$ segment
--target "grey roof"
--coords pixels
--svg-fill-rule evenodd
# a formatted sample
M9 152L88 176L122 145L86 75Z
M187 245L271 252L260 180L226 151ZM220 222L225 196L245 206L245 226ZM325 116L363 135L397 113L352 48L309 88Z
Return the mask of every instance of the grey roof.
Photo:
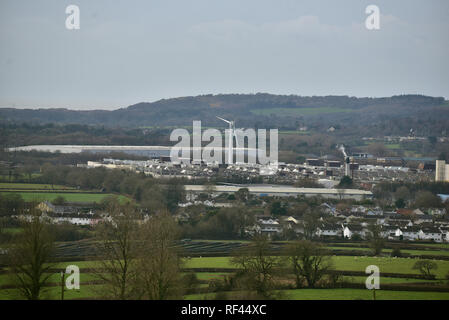
M312 194L333 195L337 194L338 195L342 192L344 192L343 195L361 195L372 196L372 192L363 190L355 189L338 189L316 188L308 188L286 187L282 186L280 187L272 185L259 185L257 186L247 186L249 192L254 193L280 193L303 194ZM220 192L236 192L243 187L239 186L226 186L218 185L214 187L215 191ZM200 185L185 185L185 191L204 192L204 186Z

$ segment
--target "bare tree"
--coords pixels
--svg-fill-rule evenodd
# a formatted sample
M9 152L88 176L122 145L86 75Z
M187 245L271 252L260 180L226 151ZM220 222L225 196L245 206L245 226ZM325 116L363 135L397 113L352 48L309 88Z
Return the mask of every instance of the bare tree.
M415 270L419 270L423 276L427 279L433 279L436 277L435 276L432 272L433 270L437 270L439 265L435 262L431 260L418 260L411 269Z
M243 282L243 286L250 290L255 290L260 295L266 298L272 297L272 292L274 284L273 277L280 269L283 262L281 258L272 255L270 243L266 237L262 235L256 235L253 239L252 243L247 247L242 249L231 259L231 263L238 266L242 270L241 275L244 280Z
M129 203L123 205L116 199L108 202L107 210L109 217L98 226L97 233L98 254L101 258L99 262L100 268L97 273L97 277L104 281L106 285L102 288L105 298L119 299L121 300L130 299L135 299L137 295L135 286L137 273L137 260L139 253L139 247L137 239L138 235L138 224L137 220L138 216L135 206Z
M172 217L166 212L162 212L150 218L142 225L140 241L141 255L138 262L138 288L142 299L159 300L163 300L179 298L182 290L180 278L181 274L180 272L181 260L173 246L178 234L178 228Z
M308 287L314 288L319 280L332 268L331 258L328 253L322 245L306 240L304 241L299 241L289 244L286 249L287 258L290 263L296 278L296 284L297 288L302 287L303 280L305 279Z
M368 232L367 236L370 248L371 248L374 256L376 256L380 255L385 245L385 240L382 236L381 231L381 226L377 224L370 224L368 227Z
M311 240L315 238L317 229L318 228L320 224L319 215L316 213L305 213L303 217L304 237L306 239Z
M23 230L15 239L11 246L8 250L7 257L14 281L19 290L20 294L25 298L31 300L40 300L43 290L51 275L48 270L51 268L50 259L54 249L54 242L49 229L49 224L40 211L33 204L30 210L24 215L24 219L21 224Z
M212 199L212 196L215 192L216 194L216 186L213 184L209 182L206 182L203 187L204 193L206 193L208 197L208 199Z

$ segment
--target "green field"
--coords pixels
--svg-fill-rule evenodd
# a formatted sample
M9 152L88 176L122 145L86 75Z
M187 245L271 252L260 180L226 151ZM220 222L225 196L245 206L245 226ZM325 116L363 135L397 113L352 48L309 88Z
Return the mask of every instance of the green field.
M407 258L372 257L334 256L332 259L336 270L354 271L365 272L366 267L370 265L375 265L379 267L380 272L390 273L417 274L412 268L417 259ZM201 258L192 258L186 261L185 267L190 268L235 268L235 266L231 264L228 257L203 257ZM437 279L444 279L449 270L449 261L435 260L437 262L438 268L435 272Z
M3 181L17 181L15 180L24 181L28 181L29 177L30 176L23 174L19 174L16 178L13 174L11 177L8 175L2 174L4 175L0 175L0 180ZM34 179L39 177L43 175L40 173L34 173L31 175L31 179Z
M445 256L449 256L449 251L445 250L415 250L401 249L401 253L413 255L426 255ZM353 250L366 252L367 254L372 251L368 248L354 247L327 247L327 248L335 250ZM391 253L393 249L383 249L382 252L385 253Z
M393 150L397 149L401 149L401 148L400 144L387 144L384 146L388 149L392 149Z
M315 115L329 113L333 113L352 112L355 110L351 109L342 108L326 107L317 107L315 108L276 108L252 109L251 112L257 115L264 115L268 116L272 114L279 116L292 116L311 115Z
M368 265L377 265L381 271L381 284L414 283L423 283L428 282L441 283L449 270L449 261L436 260L438 267L436 274L438 279L434 281L422 280L422 279L382 277L382 272L409 274L417 274L416 270L411 269L416 259L402 258L351 257L347 256L334 256L333 259L336 270L357 271L364 271ZM298 290L283 290L283 299L310 300L343 299L372 299L372 294L369 290L357 289L302 289ZM393 300L398 299L415 299L424 300L449 299L449 293L379 290L377 294L377 299ZM81 290L67 291L65 297L69 299L85 299L99 297L101 285L85 284L86 281L96 280L96 276L91 273L84 273L81 269ZM230 262L228 257L202 257L185 259L184 268L236 268ZM73 264L81 268L94 268L100 265L98 261L74 261L54 264L53 268L64 268L68 265ZM198 280L208 281L214 279L222 279L229 273L200 272L196 273ZM46 288L45 299L59 299L61 288L55 287ZM17 299L17 289L2 289L0 293L0 299ZM365 283L366 277L362 276L344 276L341 280L357 283ZM196 299L213 298L214 294L187 295L185 299ZM14 283L9 275L0 275L0 284L4 285ZM53 274L49 281L57 284L60 279L60 274ZM207 283L200 286L207 287Z
M23 183L0 183L0 194L8 195L17 194L21 196L23 200L28 202L31 201L53 201L60 196L64 197L67 202L101 202L106 197L114 195L112 194L108 194L100 193L95 190L80 190L70 187L58 185ZM119 194L119 198L123 201L128 198Z
M301 135L307 135L311 132L307 131L290 130L281 130L280 132L279 130L279 135L284 135L282 134L288 135L292 134Z
M436 285L447 285L446 275L449 271L449 261L441 260L434 260L439 267L435 272L437 280L414 279L408 276L420 273L412 268L417 259L411 258L370 257L366 256L332 256L333 263L336 270L365 272L366 266L375 265L380 268L380 283L382 289L382 284L418 284L432 283ZM372 292L362 289L302 289L300 290L283 290L281 298L303 300L310 299L314 300L337 299L367 300L372 299ZM77 291L66 291L65 299L92 299L101 297L103 293L99 292L103 285L89 283L89 281L98 280L95 274L83 272L83 268L96 268L101 267L100 261L72 261L52 264L52 268L63 269L72 264L81 268L81 289ZM449 293L445 292L378 290L377 299L393 300L398 299L416 299L423 300L428 299L435 300L440 299L449 300ZM183 267L196 269L203 268L226 268L235 269L237 266L230 264L230 257L196 257L183 259ZM198 287L205 288L209 287L207 282L216 279L221 279L233 273L217 272L200 272L196 271L197 280L203 281ZM43 297L47 299L60 299L60 287L48 287ZM17 290L3 288L0 292L0 299L18 299ZM366 276L342 276L341 281L362 284L366 281ZM446 254L449 250L405 250L401 252L417 253ZM416 248L421 247L449 249L447 244L428 244L418 245L412 244ZM0 285L15 284L10 275L0 275ZM189 299L195 299L214 298L215 294L197 294L185 296ZM368 250L367 248L353 247L344 247L338 243L333 243L331 248L353 250ZM56 284L61 279L58 273L51 275L50 282ZM401 273L403 277L384 277L382 273ZM284 280L291 279L291 275L287 275ZM354 247L360 243L353 243Z
M283 290L278 292L283 294L283 300L373 300L373 295L372 291L363 289L296 289L294 290ZM407 291L376 290L376 300L449 300L449 292L429 292ZM185 296L185 300L196 300L213 299L215 295L213 292L208 294L194 294Z
M64 299L70 300L73 299L93 299L99 297L102 287L101 285L81 285L79 290L65 290ZM50 287L45 289L41 299L48 300L61 299L61 287ZM19 293L17 289L6 289L4 290L0 290L0 300L18 300L23 299Z
M0 277L0 285L10 285L15 283L15 279L9 274L1 274ZM82 273L81 271L80 276L80 282L82 283L88 281L97 280L99 279L95 274L91 273ZM49 279L49 283L60 283L61 277L59 273L54 273L56 274L51 275Z
M60 196L64 197L66 201L71 202L95 202L99 203L105 198L114 194L91 193L87 193L77 192L73 193L65 192L16 192L21 196L23 200L28 202L33 201L41 202L42 201L53 201ZM119 195L118 197L123 201L127 199L125 196ZM10 192L6 193L7 192L0 192L2 194L11 194Z
M41 184L25 183L0 183L0 191L1 189L10 190L41 190L45 191L58 190L70 190L75 191L76 189L72 187L63 186L59 185Z

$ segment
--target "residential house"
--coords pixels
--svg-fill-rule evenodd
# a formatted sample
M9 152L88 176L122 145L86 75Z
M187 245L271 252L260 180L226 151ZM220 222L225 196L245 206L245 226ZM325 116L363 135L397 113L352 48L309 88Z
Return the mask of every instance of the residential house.
M270 237L276 234L281 234L283 230L282 226L277 219L271 218L272 217L267 218L263 217L265 218L259 218L257 221L258 227L258 231L262 234L268 235Z
M413 225L412 221L409 217L397 214L395 215L390 215L385 221L387 224L392 225L397 225L401 223L405 223L407 225Z
M445 215L446 214L446 210L445 208L439 209L441 208L431 208L427 210L427 213L432 216L437 217L441 217Z
M403 233L400 228L399 228L395 226L383 226L382 229L381 233L382 237L387 238L390 240L398 240L402 239L403 235Z
M403 239L405 240L409 240L414 241L419 240L422 235L421 230L421 228L416 226L411 226L413 227L409 227L402 229L401 230L403 235Z
M77 212L77 208L72 206L62 205L55 205L48 201L44 201L44 202L39 203L37 207L38 209L45 213L52 213L58 215L67 215L76 214Z
M421 229L420 235L420 239L425 240L431 240L437 242L442 242L443 240L443 234L439 229L435 227L430 227L432 228L425 228Z
M336 210L335 206L330 205L326 203L324 203L320 205L322 211L327 214L331 215L335 215L336 214Z
M440 227L440 230L442 234L442 241L445 242L449 242L449 227Z
M418 208L418 209L413 210L413 214L417 216L421 216L426 214Z
M414 221L415 224L432 223L433 221L433 220L432 216L425 214L423 215L417 216L417 217Z
M435 219L434 223L435 225L444 226L449 226L449 219Z
M343 236L343 230L342 226L337 224L324 223L320 226L319 226L316 233L318 237L339 237Z
M51 222L59 224L62 223L68 223L76 225L84 226L89 225L94 225L98 223L100 219L83 218L75 217L54 217Z
M365 238L366 236L366 230L362 225L354 224L349 224L343 227L343 237L346 238L350 239L354 237L353 236L357 234L358 235L362 238Z

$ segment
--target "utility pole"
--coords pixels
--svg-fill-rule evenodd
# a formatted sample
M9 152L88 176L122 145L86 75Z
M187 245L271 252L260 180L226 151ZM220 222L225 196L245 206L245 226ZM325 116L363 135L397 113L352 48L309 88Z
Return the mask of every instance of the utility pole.
M65 278L65 272L63 271L61 271L61 300L64 300L64 294Z

